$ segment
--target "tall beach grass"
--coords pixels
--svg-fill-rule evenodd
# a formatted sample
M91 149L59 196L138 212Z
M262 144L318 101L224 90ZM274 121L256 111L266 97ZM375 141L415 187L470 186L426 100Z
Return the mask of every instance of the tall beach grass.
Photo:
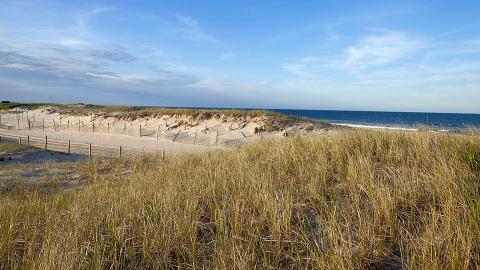
M112 161L110 174L97 174L95 164L84 168L89 171L90 183L79 190L48 194L32 191L3 193L0 198L0 268L61 269L124 269L128 268L245 269L273 268L296 269L474 269L480 267L480 135L477 131L459 134L426 132L398 132L355 130L314 137L290 137L277 140L266 140L234 149L203 154L172 157L165 162L153 156L132 161L120 160ZM127 163L131 169L131 174L122 173Z

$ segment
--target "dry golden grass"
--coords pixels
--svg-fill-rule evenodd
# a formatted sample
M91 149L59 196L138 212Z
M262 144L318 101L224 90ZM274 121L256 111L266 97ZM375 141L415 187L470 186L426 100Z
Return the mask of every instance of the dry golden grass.
M47 104L11 103L9 106L5 105L5 108L9 108L21 106L35 108L46 106L55 107L59 109L61 114L77 115L104 114L113 114L116 118L134 119L142 117L152 117L164 115L177 115L198 117L204 119L208 119L214 117L218 117L222 115L233 117L244 117L248 116L252 117L267 116L279 119L285 119L292 118L273 111L265 110L237 109L209 109L187 108L173 108L126 106L115 106L86 104Z
M0 267L42 269L196 268L237 269L271 268L300 269L382 269L386 268L425 269L474 269L480 267L480 134L476 132L461 134L384 132L380 131L346 131L320 137L291 137L278 140L267 140L235 149L204 154L173 157L165 162L151 156L133 162L131 175L121 173L127 161L118 160L111 164L112 173L101 175L95 172L95 164L88 168L92 182L79 191L60 192L46 196L32 191L3 195L0 199Z
M66 104L42 103L30 103L12 102L10 103L0 104L0 110L14 109L18 107L34 109L45 107L51 107L58 108L62 114L79 115L84 115L108 113L116 113L116 117L136 118L141 117L146 117L158 115L176 115L199 116L208 118L222 114L228 116L236 117L247 116L253 117L258 116L287 117L279 113L267 110L237 109L209 109L187 108L153 107L123 106L99 105L78 103Z

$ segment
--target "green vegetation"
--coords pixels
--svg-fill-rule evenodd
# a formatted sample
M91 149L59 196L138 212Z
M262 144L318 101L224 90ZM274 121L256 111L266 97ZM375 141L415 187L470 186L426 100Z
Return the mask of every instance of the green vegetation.
M21 145L13 143L0 143L0 152L14 152L23 151L27 149L32 148L30 147L25 145Z
M90 178L89 184L78 190L46 195L32 190L1 195L0 200L0 268L63 269L178 268L219 269L290 268L301 269L382 269L390 267L413 269L477 269L480 265L480 171L476 164L480 147L480 133L474 132L461 134L426 132L399 132L352 130L316 137L291 137L274 140L266 140L232 150L173 157L165 162L155 157L147 157L133 161L118 160L110 162L111 172L103 174L97 173L97 163L85 167ZM131 168L131 174L122 174L127 162Z
M112 106L94 105L88 104L90 105L83 105L71 106L63 105L62 113L66 114L77 115L104 114L114 114L115 117L125 119L132 119L146 117L152 117L164 115L177 115L190 116L202 119L208 119L222 115L233 117L244 117L248 116L252 117L263 116L268 116L278 118L287 118L287 117L276 112L265 110L252 110L230 109L207 109L185 108L165 108L145 107L123 106Z
M9 103L0 103L0 110L4 110L13 109L19 107L25 107L34 108L44 106L48 104L36 103L23 103L15 102L11 102Z
M81 103L77 104L65 104L45 103L38 103L18 102L11 102L9 103L0 103L0 110L5 110L19 108L23 108L36 109L44 107L52 106L53 107L63 108L63 109L72 107L77 106L85 106Z
M167 108L147 107L125 106L114 106L87 104L80 103L68 104L33 103L23 103L11 102L13 103L0 104L0 110L5 109L13 109L19 107L29 108L33 109L50 106L58 109L60 114L64 114L80 116L91 115L107 115L123 119L133 120L137 118L148 117L152 117L164 115L170 115L191 116L200 119L218 118L222 116L233 117L256 117L267 116L273 121L285 123L292 120L298 119L294 117L290 117L279 113L267 110L228 109L207 109L185 108Z

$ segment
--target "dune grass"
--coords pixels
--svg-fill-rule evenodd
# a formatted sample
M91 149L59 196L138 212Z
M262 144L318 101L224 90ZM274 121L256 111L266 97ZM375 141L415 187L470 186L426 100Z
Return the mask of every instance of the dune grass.
M0 110L5 110L14 109L18 107L35 109L38 108L40 108L46 106L53 106L56 104L50 103L34 103L16 102L11 102L9 103L0 103Z
M173 157L164 162L156 157L147 157L132 161L118 160L111 163L111 174L96 174L96 165L87 166L92 183L79 190L45 195L30 190L24 193L5 194L0 197L0 268L61 269L177 268L214 269L253 269L258 268L313 269L474 269L480 266L480 135L477 131L462 134L421 132L415 133L355 130L317 137L293 137L263 141L235 149L204 154ZM127 162L133 171L128 176L121 173Z
M31 149L31 147L26 145L20 145L17 143L0 143L0 152L14 152L23 151L29 149Z
M205 109L193 108L153 107L124 106L87 104L79 103L64 104L42 103L32 103L12 102L10 103L0 104L0 110L5 109L13 109L18 107L34 109L44 107L51 107L58 108L61 114L78 115L76 116L96 114L110 114L114 113L114 117L125 118L130 118L149 117L159 115L182 115L206 118L210 118L222 114L228 116L236 117L249 116L253 117L262 116L267 116L279 118L289 118L289 117L273 111L257 109Z
M6 104L0 104L0 110L11 110L17 108L24 108L34 109L50 107L56 109L61 115L78 116L93 116L91 115L112 117L129 121L141 118L168 116L193 117L198 120L206 120L214 118L218 119L226 117L235 118L239 118L245 120L249 118L262 117L264 124L273 130L279 129L289 123L308 122L313 122L310 120L292 116L288 116L274 111L258 109L206 109L192 108L148 107L126 106L99 105L78 103L64 104L36 103L27 103L13 102ZM320 123L324 126L333 127L329 123L316 121L316 123Z
M273 111L265 110L235 109L209 109L187 108L171 108L149 107L117 106L87 105L71 107L64 105L59 113L78 116L93 115L106 115L125 120L134 120L139 118L156 117L160 117L165 115L172 116L182 116L193 117L200 120L204 120L223 117L241 118L248 117L266 117L273 121L284 123L288 123L289 121L298 120L298 118L287 116Z

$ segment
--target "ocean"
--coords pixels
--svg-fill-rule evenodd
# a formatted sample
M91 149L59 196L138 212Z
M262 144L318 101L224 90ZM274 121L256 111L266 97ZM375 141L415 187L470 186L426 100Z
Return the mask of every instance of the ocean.
M471 127L480 128L480 114L448 113L434 113L412 112L389 112L367 111L348 111L326 110L303 110L281 109L272 109L275 111L283 114L302 117L315 120L322 120L336 124L374 126L413 128L419 126L428 126L441 129L455 130L459 130Z

